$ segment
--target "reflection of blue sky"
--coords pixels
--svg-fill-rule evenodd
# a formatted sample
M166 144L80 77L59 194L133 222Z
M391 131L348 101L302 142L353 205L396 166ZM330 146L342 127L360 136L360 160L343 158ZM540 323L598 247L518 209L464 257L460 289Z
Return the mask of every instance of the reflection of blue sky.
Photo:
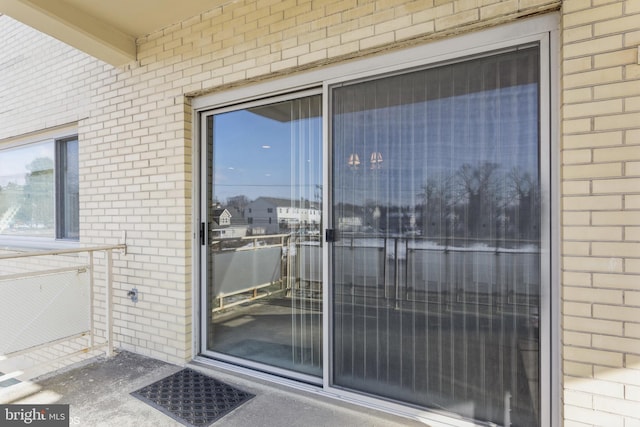
M26 168L34 159L46 157L54 160L54 147L52 142L48 142L28 145L10 149L0 150L0 186L5 186L10 182L20 185L25 185L25 177L30 171Z
M345 102L361 106L340 114L341 91L335 90L336 113L333 117L334 158L335 168L333 175L335 201L362 204L373 198L383 205L419 204L419 194L427 180L443 182L453 176L465 162L475 167L487 162L499 165L497 175L504 177L514 169L538 179L538 84L518 85L417 102L407 102L381 108L353 99L353 92L345 91ZM214 115L214 166L215 175L214 196L224 203L231 196L244 195L251 199L263 196L315 200L315 187L321 185L321 121L319 117L304 120L280 121L244 110ZM357 172L348 167L347 161L352 152L358 154L361 164ZM370 168L370 159L373 152L382 154L381 169Z
M244 110L214 116L214 166L215 175L214 194L217 199L223 202L230 197L238 195L246 195L250 200L262 196L298 199L302 198L313 199L315 186L321 184L321 121L319 117L308 119L282 122Z
M368 199L377 199L379 203L397 205L415 204L422 186L430 179L442 182L451 177L466 163L475 167L487 162L499 164L498 175L504 176L515 168L522 174L527 173L538 179L538 84L528 84L421 102L403 104L390 107L363 109L334 116L334 159L336 166L334 174L336 199L351 203L362 204ZM380 152L384 160L381 169L371 170L369 163L371 152ZM346 163L351 153L357 153L362 163L358 171L351 170ZM336 103L340 103L340 95L337 90Z

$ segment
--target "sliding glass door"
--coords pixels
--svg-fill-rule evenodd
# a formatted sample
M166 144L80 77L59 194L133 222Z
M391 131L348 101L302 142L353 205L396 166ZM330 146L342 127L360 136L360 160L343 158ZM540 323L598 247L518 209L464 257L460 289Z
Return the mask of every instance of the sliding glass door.
M467 38L460 58L437 43L354 62L342 63L279 81L270 81L215 95L213 104L197 105L202 137L200 166L202 305L201 353L216 360L314 384L334 395L394 410L400 403L408 412L438 420L443 415L482 425L545 426L551 418L552 365L551 288L551 142L548 34L522 37L510 27L511 44L496 30L493 42L469 48ZM318 89L283 92L290 81L293 87ZM428 62L446 56L447 62Z
M343 84L330 88L332 169L331 207L335 239L331 245L332 385L381 397L458 414L468 418L506 425L531 426L539 424L539 327L541 276L541 193L539 111L539 47L531 46L507 52L390 76Z
M322 272L320 232L322 225L321 217L322 169L321 96L315 92L209 112L204 117L204 132L206 136L204 169L206 218L201 234L207 238L206 247L206 351L220 359L309 381L320 383L322 374Z

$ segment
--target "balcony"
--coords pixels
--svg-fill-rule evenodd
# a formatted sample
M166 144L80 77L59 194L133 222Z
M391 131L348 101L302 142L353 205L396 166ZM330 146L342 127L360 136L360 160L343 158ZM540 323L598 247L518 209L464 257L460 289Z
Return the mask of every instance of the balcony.
M112 324L113 289L112 284L113 257L126 250L126 245L116 245L43 252L5 252L0 255L0 290L2 294L0 317L3 326L0 341L0 404L70 404L70 425L118 425L157 426L182 425L166 415L134 397L130 393L180 370L182 367L128 352L114 352ZM254 394L254 398L218 422L224 425L295 425L304 420L305 425L408 425L409 420L331 400L316 393L314 387L292 383L297 389L289 388L218 369L214 372L206 366L190 364L191 368Z
M128 352L121 352L110 358L101 357L88 364L83 364L72 369L66 369L29 381L16 381L9 385L4 380L0 385L0 404L69 404L70 426L134 426L139 427L178 426L182 424L129 394L184 368ZM282 386L218 369L214 370L203 366L188 364L191 368L255 395L252 399L218 420L212 425L277 427L298 425L313 426L353 426L357 425L398 427L403 426L426 426L422 423L318 395L311 387L299 385L295 388Z
M112 287L113 253L127 250L125 245L95 247L35 252L3 251L0 256L0 322L3 326L0 332L0 384L21 382L69 365L100 355L112 356L113 350L112 306L113 302Z
M122 416L112 406L116 407L137 425L151 420L166 426L165 416L131 397L131 392L179 370L180 366L168 364L125 352L114 358L112 260L127 249L125 245L110 246L32 253L13 252L0 255L0 290L3 296L0 318L4 326L0 343L0 403L69 403L75 420L88 417L90 425L100 424L99 418L116 419ZM257 361L315 377L322 376L321 331L321 246L317 237L282 234L225 239L210 242L212 266L216 263L210 308L216 323L216 350L244 358L256 353ZM499 254L485 248L457 250L399 237L374 239L351 236L340 241L334 249L338 266L345 262L364 267L336 282L336 299L354 301L354 313L337 304L345 319L364 317L367 307L377 307L389 316L388 323L393 330L409 316L420 324L427 322L420 312L430 313L428 325L442 329L443 333L477 318L486 323L497 313L512 318L537 302L537 295L527 287L494 294L480 287L472 289L449 289L444 287L453 276L472 270L477 278L487 278L521 274L528 276L528 252L504 250ZM189 364L255 394L264 393L268 402L275 390L284 394L284 401L292 401L292 408L282 408L273 416L295 417L295 406L323 408L322 397L314 395L312 386L291 382L293 386L312 394L305 397L237 374ZM538 384L537 374L526 369L519 373L524 398L535 395ZM537 361L537 350L519 341L516 360L522 357L526 367ZM474 353L491 354L493 346L467 341L457 344ZM428 381L445 384L453 381L457 373L434 370ZM496 258L497 275L480 270L478 257ZM503 395L483 384L475 385L492 400ZM360 337L346 334L343 342L357 348L363 347ZM261 416L242 409L241 424L248 422L245 416ZM451 266L451 272L446 274L431 265ZM283 405L278 401L268 403L269 410ZM282 356L284 350L297 356L290 360ZM106 406L96 413L95 406L104 400ZM263 412L252 400L247 406ZM438 354L424 356L438 361ZM509 271L500 268L503 264L512 266ZM348 420L351 408L344 406ZM424 284L417 289L407 284ZM89 366L69 368L92 362ZM505 283L523 282L504 279ZM264 336L274 337L267 343Z

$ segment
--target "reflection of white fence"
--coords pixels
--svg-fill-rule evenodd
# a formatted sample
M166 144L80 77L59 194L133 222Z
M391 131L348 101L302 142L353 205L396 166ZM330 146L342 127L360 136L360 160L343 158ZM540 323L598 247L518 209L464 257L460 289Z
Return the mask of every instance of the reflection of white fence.
M216 311L269 295L269 292L258 293L260 290L281 282L283 278L287 275L290 253L285 250L290 239L290 235L284 234L271 235L251 236L216 240L212 242L211 261L211 270L213 296L217 304ZM231 302L225 302L228 298L249 293Z
M213 278L210 287L214 303L213 311L217 311L277 293L283 292L290 296L303 291L305 295L320 298L322 268L319 236L288 234L268 235L248 236L236 238L217 239L211 242L209 278Z
M510 311L517 311L516 306L538 306L540 293L540 252L531 244L520 249L477 247L447 247L423 240L394 237L378 238L356 238L340 240L332 247L332 280L334 292L397 301L488 306L500 311L510 305ZM286 279L282 289L286 288L288 293L302 291L309 297L319 298L322 279L322 248L319 241L308 241L284 234L217 241L221 248L212 252L213 278L213 296L218 302L218 309L268 295L258 294L258 290ZM253 293L230 304L223 304L224 298L253 291ZM224 244L237 244L246 240L254 243L234 248L224 248ZM268 244L268 239L276 239L273 244Z
M351 294L400 301L476 305L493 305L496 310L511 306L513 311L517 305L538 306L540 293L540 252L530 245L521 249L478 247L447 247L420 240L389 237L385 238L360 238L338 241L333 247L333 281L336 293L346 292ZM312 256L311 260L318 259Z
M0 255L0 343L0 354L2 361L35 353L39 364L53 364L59 360L88 352L98 348L106 347L107 355L111 355L113 350L112 329L112 251L125 249L125 245L117 245L42 252L15 252ZM98 274L104 282L103 300L94 296L94 284ZM94 320L100 319L100 334ZM101 257L101 263L96 262L95 256ZM60 345L71 341L74 345ZM102 310L95 309L103 304ZM80 344L78 338L84 338ZM97 269L96 264L103 264Z

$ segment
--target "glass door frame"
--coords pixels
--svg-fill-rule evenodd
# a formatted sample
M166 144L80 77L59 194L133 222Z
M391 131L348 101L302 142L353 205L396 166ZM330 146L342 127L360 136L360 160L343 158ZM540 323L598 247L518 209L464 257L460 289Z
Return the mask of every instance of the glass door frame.
M317 87L274 96L264 97L223 107L205 110L198 113L200 129L199 160L199 175L200 191L199 195L200 215L200 222L196 232L199 236L200 242L201 275L200 300L201 317L200 322L200 341L199 354L221 361L259 371L265 372L318 386L322 385L322 379L314 376L233 356L207 349L208 327L207 311L210 310L210 299L207 295L207 286L208 266L211 261L209 254L208 247L210 229L209 225L208 199L211 189L207 183L209 163L214 159L208 157L212 151L208 149L209 139L208 119L216 115L243 110L255 107L260 107L311 96L323 96L322 87ZM325 281L323 277L323 286Z
M559 233L560 192L559 131L559 66L560 62L559 17L558 13L551 13L421 45L296 74L199 97L192 100L194 139L193 157L194 198L193 293L193 352L195 361L217 366L366 406L437 424L468 426L477 424L448 413L442 413L399 403L332 386L332 319L330 287L331 260L330 245L323 244L323 378L319 389L287 379L270 367L267 372L257 365L252 372L251 364L243 363L245 368L226 363L222 359L211 360L212 354L206 350L206 288L205 276L208 261L199 236L200 224L206 216L206 203L201 202L206 195L201 187L202 175L206 170L206 161L203 157L206 122L203 118L210 114L238 109L238 105L258 105L296 96L311 88L322 93L323 171L323 229L332 228L330 188L331 184L331 140L330 99L331 87L347 82L398 73L415 68L423 68L449 62L457 62L469 57L538 42L540 51L540 151L543 209L541 221L542 237L541 275L542 279L540 323L540 418L542 425L558 426L562 424L560 395L562 390L560 300Z

